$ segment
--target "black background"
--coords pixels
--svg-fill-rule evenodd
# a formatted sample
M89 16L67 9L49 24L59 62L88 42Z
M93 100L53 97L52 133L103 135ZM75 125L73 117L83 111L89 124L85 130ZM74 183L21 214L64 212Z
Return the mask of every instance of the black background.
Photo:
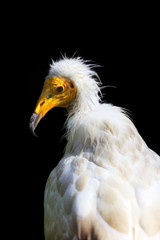
M98 3L88 5L79 2L66 6L61 3L55 6L51 5L21 6L19 11L11 17L9 25L5 27L6 36L2 50L9 51L5 64L7 68L5 75L10 77L6 81L10 86L13 97L9 98L12 115L9 119L10 131L7 140L7 146L11 146L8 152L13 158L7 157L6 177L10 179L9 190L13 191L9 199L13 214L9 214L9 219L6 224L13 227L13 231L8 231L15 237L22 239L43 239L43 197L45 185L48 175L62 157L66 140L61 138L66 131L61 129L66 118L66 110L57 108L52 110L42 119L35 131L39 137L35 138L28 129L28 123L42 89L44 79L48 72L51 59L59 59L61 53L71 57L76 52L75 56L80 56L87 60L92 60L103 67L96 69L104 85L116 86L103 89L104 101L130 110L133 121L149 147L160 154L159 143L159 124L160 120L159 109L159 36L158 15L156 11L156 6L144 5L123 6L115 4L111 6Z

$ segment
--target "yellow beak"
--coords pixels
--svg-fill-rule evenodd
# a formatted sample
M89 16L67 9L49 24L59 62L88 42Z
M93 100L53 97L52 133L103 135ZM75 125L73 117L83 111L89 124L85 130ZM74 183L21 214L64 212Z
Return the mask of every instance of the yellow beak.
M54 94L54 90L53 86L50 81L46 81L43 87L43 89L41 94L39 98L36 106L34 112L31 117L30 120L29 126L33 134L36 136L35 132L34 132L39 122L45 115L48 111L57 105L57 101L56 94Z
M36 128L41 119L42 119L49 110L56 106L56 102L54 105L54 101L51 101L54 99L47 99L42 96L41 95L38 101L35 109L34 112L31 117L30 120L29 126L31 130L35 137L36 136L37 136L34 131L35 131Z

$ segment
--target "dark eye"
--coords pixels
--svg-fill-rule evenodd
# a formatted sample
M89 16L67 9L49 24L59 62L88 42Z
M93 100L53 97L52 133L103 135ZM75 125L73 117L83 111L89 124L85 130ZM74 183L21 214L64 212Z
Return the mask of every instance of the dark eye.
M61 87L57 87L56 91L59 93L63 91L63 87L59 86Z

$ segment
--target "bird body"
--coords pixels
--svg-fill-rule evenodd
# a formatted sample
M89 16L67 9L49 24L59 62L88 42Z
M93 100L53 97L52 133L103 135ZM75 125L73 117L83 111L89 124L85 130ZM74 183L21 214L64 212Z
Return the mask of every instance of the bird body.
M46 184L44 202L44 218L45 240L160 240L160 157L148 147L138 132L136 128L123 109L106 103L101 103L98 93L100 90L97 75L92 69L93 66L85 64L80 58L74 59L69 59L65 58L52 64L47 79L58 77L62 82L61 78L65 78L66 85L71 87L70 99L73 98L72 101L68 100L64 96L60 106L67 106L68 112L68 117L66 123L67 135L66 133L67 143L64 155L57 166L51 173ZM37 104L34 117L31 122L31 126L34 130L37 124L33 123L38 114L43 112L44 109L39 110L44 100L44 92L48 95L48 91L44 85L44 90Z

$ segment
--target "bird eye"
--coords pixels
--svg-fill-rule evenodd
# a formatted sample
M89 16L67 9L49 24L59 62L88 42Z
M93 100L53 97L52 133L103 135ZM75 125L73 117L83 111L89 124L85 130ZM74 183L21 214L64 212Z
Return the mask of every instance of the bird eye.
M59 86L61 87L57 87L56 91L59 93L63 91L63 87Z

